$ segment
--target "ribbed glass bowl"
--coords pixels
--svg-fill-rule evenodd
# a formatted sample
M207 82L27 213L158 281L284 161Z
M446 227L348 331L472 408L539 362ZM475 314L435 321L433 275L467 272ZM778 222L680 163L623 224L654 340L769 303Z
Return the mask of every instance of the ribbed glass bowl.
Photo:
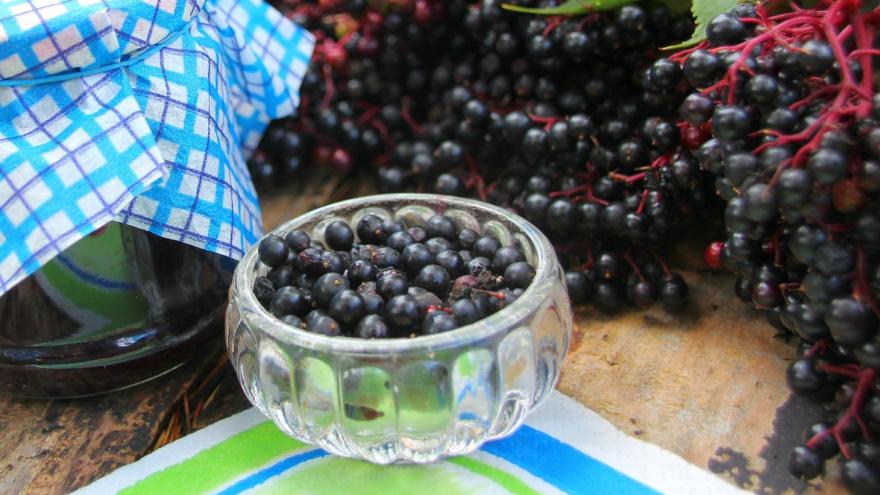
M556 384L571 335L572 317L563 274L549 240L534 225L507 211L482 202L446 196L417 194L396 194L365 197L333 204L307 213L273 230L278 236L299 228L321 242L325 226L338 219L354 225L367 213L403 221L407 226L420 225L435 213L445 213L463 227L494 234L505 245L517 244L537 271L531 286L508 307L478 322L445 333L414 338L371 340L319 335L285 325L262 307L251 290L256 277L268 270L258 262L257 250L252 248L236 268L226 318L226 340L232 363L248 399L291 437L317 445L331 453L383 464L397 462L428 462L473 451L486 441L508 435L521 424L526 414L547 396Z

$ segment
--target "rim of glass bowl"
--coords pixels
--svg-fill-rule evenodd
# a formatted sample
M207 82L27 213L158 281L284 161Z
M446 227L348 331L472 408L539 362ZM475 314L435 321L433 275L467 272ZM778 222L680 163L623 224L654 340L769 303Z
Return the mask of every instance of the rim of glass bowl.
M372 355L409 352L416 350L438 350L483 339L501 331L508 331L539 308L547 294L537 294L538 288L546 288L556 266L555 251L546 236L527 220L509 211L487 203L469 199L435 194L402 193L373 195L338 202L313 210L280 225L265 235L286 233L303 224L315 223L339 210L349 211L371 206L394 210L410 204L438 207L482 210L523 234L533 246L537 264L535 277L524 293L510 305L483 319L448 332L412 338L364 339L340 336L334 337L317 334L289 326L261 306L251 288L256 277L255 265L258 260L257 248L259 241L248 251L236 268L234 276L235 298L229 303L237 305L242 319L247 321L253 330L266 333L280 341L311 349L353 354L368 354Z

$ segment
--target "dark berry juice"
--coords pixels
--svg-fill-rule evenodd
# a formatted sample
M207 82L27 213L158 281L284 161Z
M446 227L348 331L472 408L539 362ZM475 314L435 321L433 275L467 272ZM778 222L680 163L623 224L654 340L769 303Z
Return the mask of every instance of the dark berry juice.
M234 264L230 259L117 223L112 223L69 248L0 298L0 392L32 397L75 397L107 392L139 383L169 371L208 346L221 332L227 290Z

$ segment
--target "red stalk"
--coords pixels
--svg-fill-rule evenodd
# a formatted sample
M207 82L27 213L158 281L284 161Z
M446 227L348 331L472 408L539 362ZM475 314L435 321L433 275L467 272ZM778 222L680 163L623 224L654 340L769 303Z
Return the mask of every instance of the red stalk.
M833 427L815 435L805 444L808 448L815 449L821 441L829 435L833 435L844 458L851 459L851 454L843 438L842 433L850 424L854 420L858 423L866 439L870 440L872 436L870 430L866 428L864 423L859 413L873 388L876 372L875 370L868 368L859 369L855 371L847 367L820 364L819 368L824 371L832 373L839 374L857 379L856 391L846 413L837 421Z

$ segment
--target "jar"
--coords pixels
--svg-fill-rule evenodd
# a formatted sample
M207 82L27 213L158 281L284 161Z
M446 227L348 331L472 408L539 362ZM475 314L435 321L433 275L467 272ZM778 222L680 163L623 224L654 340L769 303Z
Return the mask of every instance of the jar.
M28 278L0 297L0 391L28 397L75 397L107 392L137 384L171 371L218 340L220 335L227 290L235 264L232 259L154 235L142 230L113 222L70 247Z
M154 0L77 1L73 7L29 0L8 0L0 4L0 33L9 33L0 44L0 391L34 397L74 397L110 391L136 384L174 369L219 335L232 266L262 234L260 207L245 163L270 120L293 114L298 103L298 89L314 46L315 38L261 0L198 0L158 3Z

